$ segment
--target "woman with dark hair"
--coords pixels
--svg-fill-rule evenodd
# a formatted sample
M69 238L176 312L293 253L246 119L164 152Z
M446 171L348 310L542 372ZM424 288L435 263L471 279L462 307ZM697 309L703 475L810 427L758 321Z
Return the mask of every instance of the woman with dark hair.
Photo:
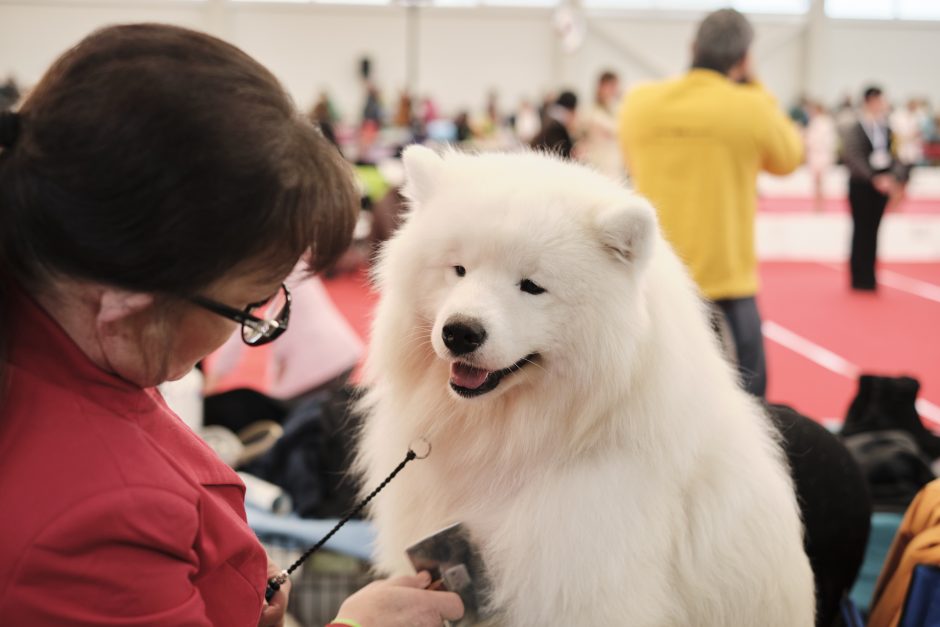
M267 576L276 570L245 522L242 482L167 407L153 386L182 376L237 329L253 347L276 339L289 325L290 297L282 282L302 256L314 272L329 265L349 244L359 197L338 152L299 116L275 77L240 50L209 36L170 26L136 25L108 28L91 35L56 61L18 112L0 114L0 454L0 616L4 625L221 625L228 627L282 624L286 600L285 587L266 605L263 598ZM456 594L420 590L425 581L418 577L374 584L347 600L342 617L364 625L436 625L462 611Z

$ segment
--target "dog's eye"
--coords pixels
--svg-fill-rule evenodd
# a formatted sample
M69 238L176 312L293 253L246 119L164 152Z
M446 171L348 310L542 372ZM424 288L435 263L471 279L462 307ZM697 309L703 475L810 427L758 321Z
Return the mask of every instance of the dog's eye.
M546 290L529 279L523 279L520 283L520 289L524 292L535 295L538 295L546 292Z
M454 265L454 270L457 276L461 277L465 276L466 272L466 270L464 266L459 265L455 266Z

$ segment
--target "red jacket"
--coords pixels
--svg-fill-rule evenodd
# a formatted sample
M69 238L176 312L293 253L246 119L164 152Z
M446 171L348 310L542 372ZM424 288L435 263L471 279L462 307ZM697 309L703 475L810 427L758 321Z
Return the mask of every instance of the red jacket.
M155 390L140 388L96 367L41 308L21 293L12 294L9 322L0 327L10 340L7 395L0 399L0 624L5 626L144 625L256 627L260 615L266 576L266 554L245 522L243 483L225 464L171 412Z

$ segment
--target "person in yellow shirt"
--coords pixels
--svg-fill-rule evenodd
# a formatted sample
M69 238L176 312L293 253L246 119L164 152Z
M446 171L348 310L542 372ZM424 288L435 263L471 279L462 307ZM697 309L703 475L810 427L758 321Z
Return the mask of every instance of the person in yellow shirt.
M766 370L760 317L755 300L758 284L754 232L757 174L762 169L775 174L788 174L802 162L802 141L794 125L778 107L773 97L752 76L749 50L753 39L753 27L741 13L725 8L708 15L699 25L693 47L693 67L682 77L636 87L626 96L620 112L619 131L621 148L636 189L656 206L664 233L688 267L704 295L721 309L733 334L743 385L754 395L764 397L766 390Z

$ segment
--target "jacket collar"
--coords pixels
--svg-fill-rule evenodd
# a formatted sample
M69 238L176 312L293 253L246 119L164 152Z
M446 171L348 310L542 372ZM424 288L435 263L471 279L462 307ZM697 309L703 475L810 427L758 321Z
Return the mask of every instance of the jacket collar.
M155 388L143 388L101 368L90 360L59 324L28 294L18 286L7 284L4 288L4 297L8 299L6 330L10 339L8 365L76 395L120 418L132 421L165 449L171 451L187 451L173 462L183 464L197 481L203 484L226 484L244 488L234 471L222 464L210 447L192 433L172 411ZM10 383L16 386L15 375Z
M686 75L686 78L696 80L710 81L731 82L727 76L715 70L705 68L691 67Z
M143 410L142 405L154 400L143 388L101 368L90 360L59 324L25 290L14 284L7 284L4 289L8 302L6 315L8 319L7 328L9 346L8 363L14 367L35 375L57 386L78 392L84 397L108 408L123 413Z

